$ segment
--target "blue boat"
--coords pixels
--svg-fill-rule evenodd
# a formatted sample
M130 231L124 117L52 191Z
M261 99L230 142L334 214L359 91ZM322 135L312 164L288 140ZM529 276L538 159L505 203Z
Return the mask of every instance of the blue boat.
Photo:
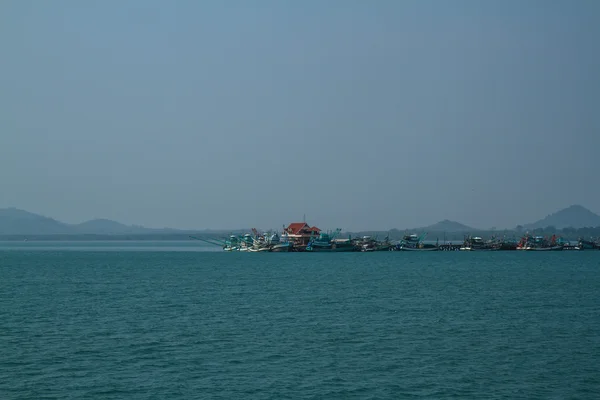
M354 244L350 238L346 239L336 239L336 236L342 231L338 228L333 234L321 232L318 237L311 240L306 247L306 251L311 252L347 252L356 251Z

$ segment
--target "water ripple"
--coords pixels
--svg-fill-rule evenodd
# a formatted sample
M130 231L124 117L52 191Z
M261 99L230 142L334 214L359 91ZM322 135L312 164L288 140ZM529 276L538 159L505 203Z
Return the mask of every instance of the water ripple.
M61 398L87 399L212 398L293 399L500 398L600 398L600 254L591 253L539 255L525 258L514 254L342 254L338 255L288 254L259 255L183 252L13 251L0 253L0 399Z

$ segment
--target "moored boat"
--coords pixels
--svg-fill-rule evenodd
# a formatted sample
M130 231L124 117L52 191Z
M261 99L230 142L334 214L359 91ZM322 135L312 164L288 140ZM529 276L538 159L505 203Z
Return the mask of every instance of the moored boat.
M251 247L247 250L250 252L269 252L272 250L268 247Z
M285 241L281 240L278 234L274 233L270 238L269 241L269 245L272 252L287 252L291 251L292 247L292 243L287 239L287 236Z
M313 238L308 244L305 251L312 252L348 252L355 251L356 248L350 237L347 239L336 239L336 236L340 233L341 229L337 229L334 233L329 233L321 232L318 238Z
M418 237L416 234L405 235L398 245L396 246L396 250L403 251L438 251L438 246L432 244L428 244L422 243L427 234L425 233Z
M228 251L229 252L234 251L238 251L240 248L240 239L236 236L234 235L230 235L229 239L225 241L223 248L224 251Z
M517 249L527 251L562 251L564 248L563 244L557 243L556 235L553 235L550 240L541 236L535 236L525 235L518 244Z
M462 251L495 251L500 250L501 246L499 243L493 240L488 241L484 241L481 237L477 236L473 237L469 236L465 238L464 245L459 249Z
M394 245L389 241L389 235L382 241L378 241L376 238L374 239L369 236L363 236L363 237L355 241L355 247L359 250L363 252L382 251L390 251Z
M504 238L500 243L500 250L505 250L512 251L517 249L518 243L515 239L508 239Z
M596 250L600 249L600 241L596 240L595 242L594 239L586 240L582 238L580 238L578 242L578 247L582 250Z
M249 251L249 250L253 245L253 238L251 234L248 233L241 237L239 244L240 242L239 251L245 252L243 251Z
M292 247L292 243L287 240L282 241L278 233L276 232L271 233L259 234L257 230L253 229L254 236L253 243L251 247L249 247L248 251L253 252L289 252Z
M529 251L561 251L564 249L563 246L555 245L557 246L545 247L528 247L524 250Z

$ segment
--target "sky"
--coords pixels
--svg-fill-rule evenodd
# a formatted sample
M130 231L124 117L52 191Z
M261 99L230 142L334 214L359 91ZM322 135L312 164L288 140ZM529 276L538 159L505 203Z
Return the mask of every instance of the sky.
M478 228L507 228L534 221L574 203L600 213L600 146L600 52L598 48L600 1L377 0L236 1L150 0L65 1L3 0L0 7L0 207L16 207L72 223L103 217L129 224L190 229L276 228L301 219L325 229L384 229L426 226L446 218Z

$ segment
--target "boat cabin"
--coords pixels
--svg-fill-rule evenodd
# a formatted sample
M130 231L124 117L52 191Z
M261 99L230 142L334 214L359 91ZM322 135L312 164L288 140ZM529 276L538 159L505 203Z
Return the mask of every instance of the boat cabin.
M305 222L301 222L299 223L293 223L289 224L287 228L284 229L284 233L288 239L298 245L307 245L311 237L316 237L320 234L321 230L313 225L312 227Z
M403 241L409 242L413 242L415 243L419 242L419 237L415 234L409 234L411 235L406 235L403 237Z

